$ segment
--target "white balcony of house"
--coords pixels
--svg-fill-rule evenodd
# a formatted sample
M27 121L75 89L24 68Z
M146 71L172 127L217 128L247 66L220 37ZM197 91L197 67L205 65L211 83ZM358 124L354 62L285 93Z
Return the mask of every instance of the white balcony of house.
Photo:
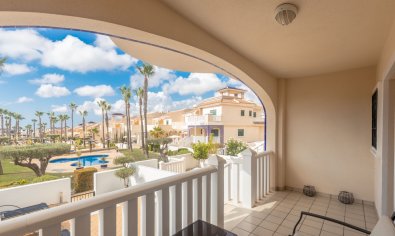
M185 122L187 126L200 125L205 125L220 124L222 121L222 116L213 115L209 114L205 114L207 115L196 115L186 116L185 118Z

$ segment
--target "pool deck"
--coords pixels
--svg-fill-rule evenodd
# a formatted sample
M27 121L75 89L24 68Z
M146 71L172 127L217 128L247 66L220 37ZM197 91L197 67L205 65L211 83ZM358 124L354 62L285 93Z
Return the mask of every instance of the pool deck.
M77 168L74 166L70 165L76 161L71 161L73 162L57 163L49 163L46 172L51 173L63 173L72 172ZM122 154L118 152L115 151L117 150L105 150L103 151L94 151L90 153L82 153L81 157L85 156L96 155L109 155L106 159L108 167L114 167L113 161L114 159ZM68 155L57 156L52 158L51 161L54 160L62 158L70 158L77 157L77 155L75 154L66 154ZM107 170L105 169L100 168L100 164L98 165L88 166L90 167L94 167L98 169L98 171Z

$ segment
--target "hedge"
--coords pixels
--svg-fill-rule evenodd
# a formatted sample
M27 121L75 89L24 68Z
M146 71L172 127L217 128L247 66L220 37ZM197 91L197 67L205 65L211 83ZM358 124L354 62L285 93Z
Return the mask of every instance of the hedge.
M86 192L84 191L89 191L93 190L94 187L93 178L94 173L97 172L97 169L92 167L89 167L85 168L77 170L74 171L74 189L75 193Z

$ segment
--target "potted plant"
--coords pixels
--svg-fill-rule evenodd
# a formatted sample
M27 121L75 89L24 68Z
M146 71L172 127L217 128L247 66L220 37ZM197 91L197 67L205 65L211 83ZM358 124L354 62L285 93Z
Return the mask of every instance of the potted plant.
M77 168L76 167L77 170L85 168L82 166L82 164L79 158L80 158L81 154L81 152L79 149L76 153L78 157Z
M136 171L136 168L132 165L128 166L130 167L123 167L117 170L115 173L116 176L123 180L125 189L126 188L129 187L131 183L130 182L130 177L134 175Z
M101 163L100 167L103 168L107 168L108 166L106 162L106 157L104 156L100 158Z
M204 167L204 160L206 160L209 156L209 144L198 142L199 143L195 143L192 145L193 151L193 156L197 161L198 159L199 163L200 167Z

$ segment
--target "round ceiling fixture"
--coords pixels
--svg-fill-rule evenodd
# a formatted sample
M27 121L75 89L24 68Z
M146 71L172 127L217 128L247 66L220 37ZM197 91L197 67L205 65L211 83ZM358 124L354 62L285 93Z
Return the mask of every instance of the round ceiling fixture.
M278 23L284 26L289 24L296 18L297 12L297 8L295 5L287 3L285 3L280 5L276 8L275 13L276 13L275 18Z

